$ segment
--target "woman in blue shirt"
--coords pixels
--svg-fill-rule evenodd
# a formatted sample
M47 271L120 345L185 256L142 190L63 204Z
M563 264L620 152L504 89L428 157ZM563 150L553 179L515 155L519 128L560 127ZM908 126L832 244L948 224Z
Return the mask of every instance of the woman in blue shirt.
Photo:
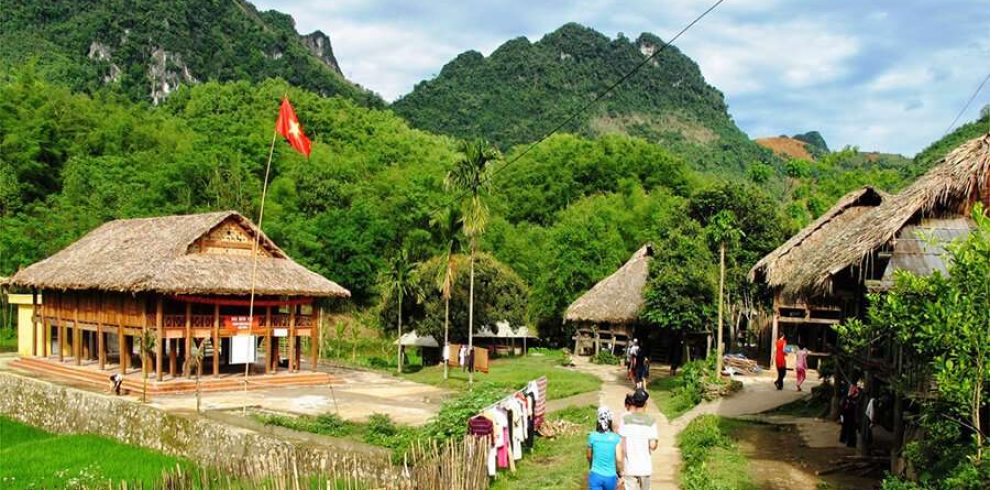
M590 471L588 479L588 490L616 490L619 480L619 465L623 461L620 436L612 430L613 418L611 411L605 406L599 408L597 414L596 431L588 434L587 459L590 464Z

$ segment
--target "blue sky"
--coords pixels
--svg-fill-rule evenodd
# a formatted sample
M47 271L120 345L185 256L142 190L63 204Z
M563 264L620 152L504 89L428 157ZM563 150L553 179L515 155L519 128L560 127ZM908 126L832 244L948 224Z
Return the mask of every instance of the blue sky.
M990 72L990 0L728 0L676 42L679 48L698 63L708 82L723 91L736 123L753 138L819 130L832 148L855 144L864 150L899 152L910 156L940 137L982 79ZM274 9L293 15L301 34L319 29L328 34L345 76L391 100L411 91L416 82L435 76L445 63L470 48L486 55L508 39L524 35L534 41L567 22L579 22L613 37L620 32L633 39L641 32L651 32L666 40L708 7L714 0L600 1L502 1L267 0L255 2L260 9ZM990 103L989 83L959 121L975 120L981 107Z

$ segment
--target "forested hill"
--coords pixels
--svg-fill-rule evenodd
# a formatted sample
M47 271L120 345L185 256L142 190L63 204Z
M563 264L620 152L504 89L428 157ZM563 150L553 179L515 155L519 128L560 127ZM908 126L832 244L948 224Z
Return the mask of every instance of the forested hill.
M159 103L180 85L210 81L245 80L258 81L277 76L293 84L323 95L341 95L365 105L382 106L383 102L375 95L345 80L334 56L329 37L319 31L306 35L297 34L292 17L275 11L260 12L245 0L63 0L55 2L28 0L6 0L0 10L0 67L5 74L30 62L48 80L91 92L106 86L123 92L131 99Z
M446 65L436 78L417 84L413 91L392 104L393 109L416 127L461 138L484 137L505 148L535 140L632 69L663 44L657 36L645 33L634 41L621 35L613 40L589 28L571 22L533 43L525 38L514 39L502 45L487 58L475 51L465 52ZM565 131L590 136L618 133L641 137L659 143L686 158L695 168L718 171L729 169L739 175L753 161L766 161L772 157L770 152L752 142L735 124L729 115L722 93L706 82L697 64L675 47L670 46L603 100L581 116Z

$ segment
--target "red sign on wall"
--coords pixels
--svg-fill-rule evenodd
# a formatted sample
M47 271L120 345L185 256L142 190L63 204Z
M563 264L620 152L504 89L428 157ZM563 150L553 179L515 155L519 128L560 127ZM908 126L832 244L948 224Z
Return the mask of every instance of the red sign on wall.
M244 315L245 316L237 316L229 315L223 317L223 322L226 329L233 332L238 333L248 334L260 327L260 317L256 316L252 317Z

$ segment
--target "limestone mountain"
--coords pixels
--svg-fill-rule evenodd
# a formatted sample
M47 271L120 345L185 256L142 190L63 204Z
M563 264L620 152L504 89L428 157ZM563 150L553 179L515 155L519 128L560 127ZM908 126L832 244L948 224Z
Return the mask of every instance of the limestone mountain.
M329 37L320 31L300 36L290 16L274 11L261 12L244 0L67 0L55 2L40 2L29 0L8 0L0 11L0 64L6 72L32 65L42 77L92 92L108 85L118 89L133 99L159 103L180 85L210 81L248 80L259 81L276 76L322 95L341 95L367 105L382 106L380 98L345 79L334 56Z
M656 36L645 32L633 41L621 34L614 40L589 28L570 22L534 43L523 37L506 42L487 57L475 51L464 52L447 64L435 78L417 84L412 92L393 103L393 110L420 128L461 138L486 137L504 148L535 140L658 50L664 43ZM753 143L733 122L722 93L705 81L697 64L674 46L662 51L645 66L563 130L587 136L622 133L660 143L687 158L696 168L742 170L751 162L772 159L771 152Z

